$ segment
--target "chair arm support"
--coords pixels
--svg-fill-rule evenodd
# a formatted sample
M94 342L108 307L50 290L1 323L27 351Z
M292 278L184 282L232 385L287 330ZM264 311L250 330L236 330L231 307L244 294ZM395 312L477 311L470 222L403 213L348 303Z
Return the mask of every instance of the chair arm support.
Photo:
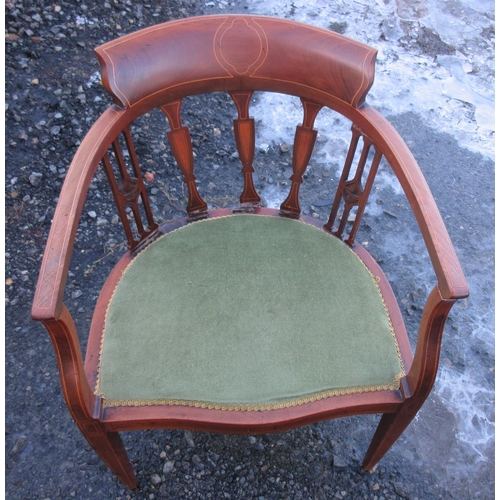
M425 400L433 386L437 372L439 363L442 334L447 317L456 300L452 299L443 299L437 286L436 286L429 295L423 312L419 330L416 349L412 365L407 376L407 380L410 391L410 395L415 398Z
M54 215L41 267L32 307L32 318L36 320L57 320L61 318L63 307L62 300L76 232L82 209L91 180L97 167L110 143L120 131L124 123L124 112L116 106L112 106L102 115L90 130L78 149L68 171Z
M404 191L416 218L428 250L438 281L439 290L443 299L454 299L465 298L470 294L467 283L450 238L436 204L424 177L417 163L412 154L401 137L388 121L373 108L366 106L358 111L365 122L365 131L379 146L398 179Z
M54 345L63 392L68 408L75 421L78 422L86 421L92 417L93 413L95 399L86 377L84 369L82 356L76 328L70 313L63 303L60 319L54 320L44 320L43 323L50 335Z

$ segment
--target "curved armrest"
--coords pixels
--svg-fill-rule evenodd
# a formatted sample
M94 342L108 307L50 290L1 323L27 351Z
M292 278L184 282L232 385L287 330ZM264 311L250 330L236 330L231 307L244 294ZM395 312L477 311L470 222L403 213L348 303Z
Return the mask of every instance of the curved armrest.
M425 179L414 157L401 137L388 121L372 107L367 106L358 110L365 122L366 132L377 144L391 166L403 188L416 218L428 250L438 281L439 292L444 300L464 298L470 294L467 283L450 238L436 204Z
M125 120L124 111L113 105L101 116L88 133L78 149L68 171L54 215L42 263L34 298L32 309L32 318L36 320L47 320L60 319L63 309L62 302L68 269L79 219L91 180L97 167L113 138L120 132Z

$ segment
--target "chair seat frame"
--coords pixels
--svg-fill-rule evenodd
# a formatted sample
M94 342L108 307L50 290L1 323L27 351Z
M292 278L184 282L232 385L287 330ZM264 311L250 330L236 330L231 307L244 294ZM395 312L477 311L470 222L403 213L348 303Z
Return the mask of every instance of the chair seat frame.
M375 51L338 35L290 21L256 16L202 16L145 29L97 49L104 84L115 100L90 129L77 151L67 174L54 216L34 298L32 317L46 326L55 347L64 396L71 415L87 440L110 468L131 489L138 485L118 431L164 428L248 434L276 432L328 419L358 414L383 413L363 463L365 469L371 469L382 457L411 421L431 391L437 373L443 328L450 309L457 300L468 296L468 288L457 257L433 197L415 160L403 140L386 119L363 101L373 79ZM254 138L253 123L247 114L250 97L255 90L279 92L300 96L304 107L304 123L297 131L291 193L280 210L260 208L253 185L246 183L241 209L265 215L298 217L346 241L372 272L382 277L380 286L394 326L407 376L402 379L400 389L336 396L306 404L270 411L231 411L179 406L103 407L100 397L94 394L100 342L107 303L121 274L136 252L157 235L166 233L198 217L214 217L233 213L231 209L207 211L195 188L193 171L184 145L189 137L180 123L180 103L185 96L207 91L228 91L236 103L239 117L235 128L245 179L251 179L253 151L249 145ZM416 218L436 274L436 283L424 307L415 352L411 350L401 314L390 285L377 264L363 246L356 243L353 232L348 234L300 214L298 190L314 144L313 118L324 105L352 120L357 134L376 146L377 155L386 159L400 183ZM118 136L137 118L153 108L162 108L170 122L169 140L189 188L188 218L158 225L149 219L149 231L141 231L139 242L129 239L130 249L113 269L102 290L95 310L84 364L77 332L71 314L62 301L76 232L88 189L97 168ZM209 46L198 66L203 78L186 69L189 77L172 72L179 80L167 82L152 59L141 56L140 38L165 53L167 74L175 62L199 56L197 46ZM289 68L296 56L285 57L273 44L282 49L292 38L295 52L316 63L325 56L339 76L333 85L327 74L312 74L306 67L289 76ZM241 47L236 35L245 32L261 49L252 56L237 60ZM339 44L343 48L330 57L325 49L328 43ZM357 225L364 207L359 204ZM343 189L344 202L350 202ZM139 181L139 192L146 195Z

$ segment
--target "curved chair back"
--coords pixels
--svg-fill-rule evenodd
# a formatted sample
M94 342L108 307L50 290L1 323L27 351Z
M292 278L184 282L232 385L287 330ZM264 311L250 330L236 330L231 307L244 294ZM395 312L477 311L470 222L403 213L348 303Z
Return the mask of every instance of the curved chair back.
M210 16L183 20L157 25L105 44L96 49L101 65L104 86L111 93L116 103L124 108L145 105L153 107L175 99L202 92L224 90L228 91L257 90L276 91L317 100L342 103L357 107L363 104L365 97L373 82L376 50L361 43L346 38L336 33L286 20L254 16Z

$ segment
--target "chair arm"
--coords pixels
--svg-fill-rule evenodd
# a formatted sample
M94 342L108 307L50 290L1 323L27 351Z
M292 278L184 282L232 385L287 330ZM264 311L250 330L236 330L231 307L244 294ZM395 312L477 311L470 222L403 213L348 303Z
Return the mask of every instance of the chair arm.
M408 373L407 378L409 393L405 396L411 396L423 401L426 399L434 383L438 368L442 335L446 320L449 312L456 301L455 299L443 299L437 286L431 292L425 305L419 329L415 353L411 368Z
M59 320L63 310L63 295L76 232L82 209L91 180L98 165L111 142L123 127L125 113L118 107L112 106L97 120L84 139L78 149L68 171L54 215L43 259L32 306L32 318L36 320Z
M388 121L373 108L368 106L358 110L364 122L364 129L369 136L381 149L383 154L391 166L404 191L417 220L431 259L438 281L439 292L443 300L465 298L470 294L467 283L450 238L431 192L421 171L412 154L401 137Z

